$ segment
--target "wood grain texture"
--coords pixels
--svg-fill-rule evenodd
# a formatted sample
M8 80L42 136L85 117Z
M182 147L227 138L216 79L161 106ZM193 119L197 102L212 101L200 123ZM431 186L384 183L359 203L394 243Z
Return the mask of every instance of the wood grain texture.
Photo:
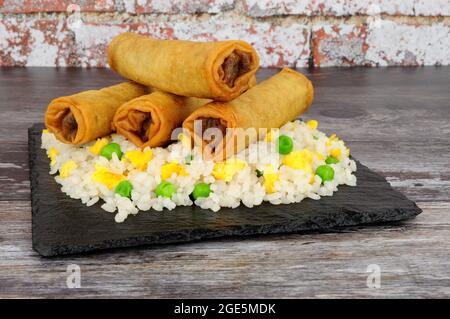
M399 224L358 229L351 228L336 234L283 235L237 240L218 240L181 245L122 250L90 255L48 259L39 257L31 248L31 214L27 165L27 129L32 123L41 121L48 101L57 96L109 85L121 81L112 71L100 69L0 68L0 141L2 145L0 155L0 297L191 297L391 297L450 297L450 175L449 170L450 146L450 67L419 67L415 68L359 68L314 70L310 76L316 88L316 100L305 118L317 118L321 129L328 133L335 132L347 142L356 158L388 178L395 187L417 203L425 211L414 220ZM82 289L66 288L66 266L73 263L80 265L82 273ZM366 266L373 263L381 267L381 289L366 288ZM274 70L261 70L258 75L260 79L268 77Z

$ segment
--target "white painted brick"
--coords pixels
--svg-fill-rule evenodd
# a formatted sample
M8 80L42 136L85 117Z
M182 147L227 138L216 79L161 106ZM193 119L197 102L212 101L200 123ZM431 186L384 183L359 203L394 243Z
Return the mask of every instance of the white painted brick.
M450 0L416 0L415 3L415 14L417 15L432 16L450 16Z
M173 16L164 21L143 24L137 31L158 38L171 38L201 41L209 41L233 39L240 39L248 42L255 46L260 56L262 66L281 66L285 65L296 66L307 66L310 54L309 45L310 28L306 25L294 19L287 19L280 22L272 21L257 21L232 15L227 15L220 14L208 17L187 17L181 18Z
M185 13L219 13L228 10L234 6L234 0L135 0L136 11L140 13L144 12L151 13L166 13L170 14ZM124 0L130 2L134 0Z
M177 22L173 25L174 33L174 37L182 39L192 39L204 41L211 40L241 39L250 43L255 46L260 56L262 66L281 66L285 65L302 67L307 66L310 53L309 48L309 28L305 25L291 21L284 21L280 24L262 21L254 21L242 19L238 20L216 16L200 22L192 23L192 21L181 22Z
M380 14L399 15L450 15L450 0L318 0L314 1L306 0L244 0L247 13L251 16L258 17L278 15L300 15L315 16L324 15L341 16L361 14L364 15L376 15Z
M66 58L69 54L71 45L70 40L70 35L67 31L64 19L54 20L28 19L18 18L14 16L3 18L0 22L0 65L43 66L66 66Z
M383 66L388 65L430 65L439 64L446 65L450 64L450 27L440 23L432 25L411 25L401 24L387 20L377 19L368 24L367 46L366 59L370 64Z
M365 25L347 24L342 23L338 24L333 24L321 23L313 26L312 30L313 34L312 39L312 45L314 52L314 65L318 67L337 66L344 66L365 65L365 52L366 48L365 43L366 33L366 29Z
M244 0L247 11L250 16L257 17L294 14L295 15L317 15L320 11L323 14L327 14L342 15L347 14L346 5L346 0L319 0L317 1L301 0Z
M75 48L78 59L81 66L106 66L107 62L107 47L113 37L123 32L129 31L128 26L124 25L82 23L72 28L71 29L75 37Z

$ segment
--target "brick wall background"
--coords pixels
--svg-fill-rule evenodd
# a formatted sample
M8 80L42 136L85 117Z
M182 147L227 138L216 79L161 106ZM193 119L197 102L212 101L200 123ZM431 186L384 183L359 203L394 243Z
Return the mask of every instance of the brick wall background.
M113 36L125 31L133 31L159 38L205 40L217 40L238 38L248 41L258 49L263 66L347 66L358 65L379 66L390 65L450 65L450 0L246 0L84 0L80 1L58 0L0 0L0 66L67 66L106 67L105 49Z

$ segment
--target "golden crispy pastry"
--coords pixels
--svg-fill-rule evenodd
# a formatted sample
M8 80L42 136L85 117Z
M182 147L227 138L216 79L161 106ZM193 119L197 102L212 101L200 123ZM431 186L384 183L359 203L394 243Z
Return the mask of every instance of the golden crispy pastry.
M313 99L313 87L310 81L303 75L285 67L281 72L253 87L234 100L227 102L212 102L194 111L183 123L183 128L188 130L196 143L201 143L206 153L211 155L215 160L221 160L231 156L242 150L251 143L256 141L261 135L243 137L243 131L236 128L246 129L250 128L261 129L279 128L284 124L293 120L308 109ZM211 128L216 128L221 132L226 133L225 137L212 147L209 140L205 138L204 133Z
M113 126L119 134L123 135L136 145L143 148L147 146L152 147L164 146L170 142L173 130L181 126L182 122L196 109L211 101L206 99L183 97L160 91L155 91L153 93L136 98L122 105L117 111L114 117Z
M124 33L115 37L110 44L108 50L108 62L111 68L124 77L139 83L153 87L163 91L183 96L206 98L223 101L228 101L234 99L256 83L255 74L259 66L259 58L253 47L246 42L237 40L210 42L198 42L178 40L160 40L132 33Z
M45 125L50 132L54 133L57 139L65 143L78 145L86 143L100 137L106 136L112 132L111 124L115 113L119 106L130 100L147 93L149 89L139 84L126 82L97 90L91 90L85 91L69 96L60 97L52 100L47 109L45 116Z

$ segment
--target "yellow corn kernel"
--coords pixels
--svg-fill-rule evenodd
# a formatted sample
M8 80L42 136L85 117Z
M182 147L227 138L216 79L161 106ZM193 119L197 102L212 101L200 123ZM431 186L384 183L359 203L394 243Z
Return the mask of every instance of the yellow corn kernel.
M70 176L72 170L78 167L78 165L72 160L68 160L70 161L66 161L61 167L60 172L60 177L63 178Z
M301 150L303 151L294 151L289 154L285 156L282 162L285 165L295 169L300 169L305 171L306 172L312 172L312 166L311 166L313 155L309 150L305 149Z
M50 158L51 162L51 166L54 166L56 163L56 157L59 153L59 151L54 147L52 147L49 149L48 156Z
M92 180L103 184L109 189L112 189L117 186L118 183L125 179L125 176L121 174L118 174L111 172L105 167L98 165L95 166L96 170L92 176Z
M125 154L125 158L129 160L132 164L133 166L142 171L144 171L147 169L148 163L152 160L153 156L153 152L150 150L143 151L139 150L134 150L132 151L127 151Z
M108 139L106 138L101 138L97 139L94 145L93 145L89 148L90 152L96 155L100 154L101 149L109 143Z
M213 169L212 174L216 179L220 179L225 181L227 182L231 181L234 175L239 171L244 168L247 164L246 162L239 159L233 158L229 159L224 162L220 162L216 163Z
M340 158L341 153L341 149L337 148L332 150L331 149L330 155L335 158L338 159Z
M308 121L307 120L306 125L311 129L316 129L318 126L318 121L317 121L313 119L312 119Z
M50 132L46 129L43 129L42 132L43 134L47 134Z
M176 162L172 162L166 164L161 167L161 176L162 180L164 180L170 178L174 173L177 175L186 176L187 174L186 170L179 164Z
M269 164L265 166L265 167L263 175L264 179L264 186L267 194L273 193L275 190L275 182L279 180L279 175L275 170L271 164Z

